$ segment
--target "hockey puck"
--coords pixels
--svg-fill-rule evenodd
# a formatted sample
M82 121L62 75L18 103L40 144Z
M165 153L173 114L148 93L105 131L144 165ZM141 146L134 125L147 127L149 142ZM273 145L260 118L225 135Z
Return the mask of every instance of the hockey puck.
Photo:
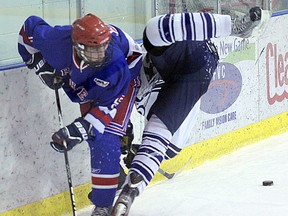
M273 185L273 181L271 180L266 180L262 182L262 185L265 186L272 186Z

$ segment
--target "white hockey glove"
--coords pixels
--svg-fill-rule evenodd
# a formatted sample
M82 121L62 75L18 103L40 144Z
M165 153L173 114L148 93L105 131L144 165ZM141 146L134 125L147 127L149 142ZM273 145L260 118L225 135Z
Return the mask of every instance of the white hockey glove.
M47 86L52 89L56 89L61 88L64 84L60 75L61 74L57 74L56 70L51 66L48 63L43 57L41 53L39 52L34 54L33 54L31 58L28 62L25 62L26 66L30 69L34 69L35 73L39 76L40 80Z

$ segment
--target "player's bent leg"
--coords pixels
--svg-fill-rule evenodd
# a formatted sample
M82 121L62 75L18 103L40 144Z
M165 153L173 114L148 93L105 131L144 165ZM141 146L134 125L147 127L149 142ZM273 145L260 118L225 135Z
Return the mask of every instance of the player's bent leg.
M130 169L122 190L114 206L112 215L116 216L121 215L128 215L131 205L133 202L135 197L142 193L145 188L158 170L170 143L172 136L171 132L168 129L160 119L156 115L152 115L145 127L142 138L142 143L135 157L132 162Z
M89 142L90 151L91 157L91 164L92 186L92 191L91 202L96 206L92 214L93 215L106 215L105 212L110 216L118 184L119 172L119 164L121 152L120 149L120 136L105 132L102 137L100 141L94 142Z
M152 115L145 127L142 138L142 142L132 163L129 172L134 171L142 175L146 186L150 182L153 177L158 170L164 158L165 152L167 151L172 135L171 133L161 120L155 115ZM140 194L142 191L140 189Z

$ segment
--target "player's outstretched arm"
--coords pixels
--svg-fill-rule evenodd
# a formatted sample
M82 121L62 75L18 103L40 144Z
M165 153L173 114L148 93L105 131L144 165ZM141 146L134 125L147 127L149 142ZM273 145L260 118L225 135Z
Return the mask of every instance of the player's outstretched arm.
M184 13L168 14L155 17L149 20L145 29L145 33L148 39L153 46L168 46L177 41L191 40L198 41L208 40L208 39L217 37L226 36L230 35L231 31L231 17L227 15L214 14L202 12L203 13Z
M249 37L254 28L261 22L262 10L258 7L253 7L248 13L243 16L232 19L230 15L218 14L214 14L205 12L197 13L184 13L168 14L157 16L149 20L145 29L143 38L144 42L148 40L151 46L157 47L168 46L177 41L193 40L194 41L203 41L212 38L225 37L231 35L243 37Z

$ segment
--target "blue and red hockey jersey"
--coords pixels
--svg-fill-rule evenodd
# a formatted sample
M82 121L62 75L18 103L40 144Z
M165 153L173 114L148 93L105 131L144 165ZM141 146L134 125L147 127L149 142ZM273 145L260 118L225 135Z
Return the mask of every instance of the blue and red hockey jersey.
M71 35L72 25L56 26L51 26L41 18L36 16L30 16L25 21L19 33L18 50L24 62L29 61L33 53L40 52L47 62L56 69L57 73L61 74L65 83L63 88L71 101L82 104L88 102L94 102L93 110L89 114L89 119L98 132L103 133L106 126L111 122L115 115L119 104L127 92L130 81L139 75L142 59L139 45L135 43L131 37L115 26L109 25L112 36L111 42L109 44L108 49L111 49L110 63L100 68L93 68L88 65L80 66L80 62L74 49Z

